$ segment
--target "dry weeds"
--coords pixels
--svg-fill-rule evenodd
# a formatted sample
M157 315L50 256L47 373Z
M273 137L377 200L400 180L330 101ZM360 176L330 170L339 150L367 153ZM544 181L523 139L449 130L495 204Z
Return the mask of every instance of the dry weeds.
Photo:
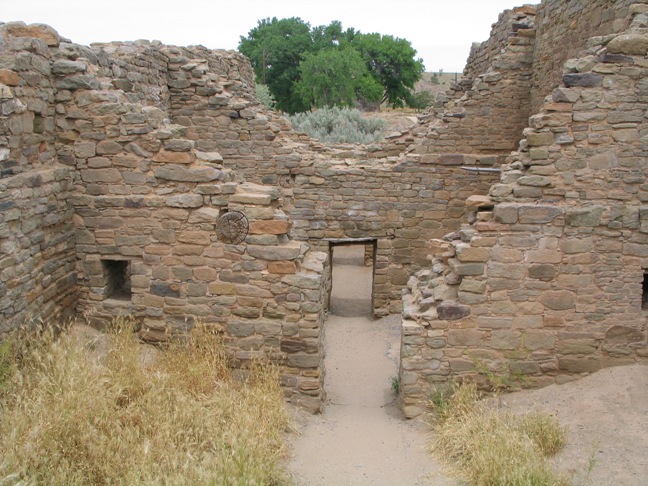
M520 416L498 410L480 401L475 383L464 383L457 388L450 398L437 397L433 403L434 414L431 421L434 428L434 435L431 450L446 463L453 474L471 484L489 486L548 486L569 484L567 479L554 473L547 460L547 456L555 454L564 446L565 433L554 418L546 414L536 413Z
M139 345L129 326L121 322L111 334L111 344L105 356L93 352L94 343L81 343L68 332L56 339L40 337L36 345L21 348L19 365L6 381L0 395L0 484L101 485L169 484L268 485L285 483L285 474L280 460L284 446L281 434L289 425L276 370L266 366L254 365L244 383L234 379L228 367L219 338L205 331L197 331L188 342L174 344L161 352L153 364L144 365Z

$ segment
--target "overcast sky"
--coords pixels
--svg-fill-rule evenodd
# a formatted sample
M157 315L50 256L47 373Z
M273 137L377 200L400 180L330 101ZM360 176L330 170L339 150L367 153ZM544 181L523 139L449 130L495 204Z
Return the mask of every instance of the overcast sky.
M203 45L209 48L236 49L241 35L245 36L261 19L275 16L279 18L298 17L314 26L328 24L333 20L340 20L345 28L352 27L365 33L377 32L407 39L423 58L427 72L442 69L447 72L462 71L472 42L480 42L488 38L491 25L502 11L529 2L520 0L248 0L0 0L0 22L19 20L29 23L46 23L55 28L61 35L81 44L118 40L157 39L167 44L180 45Z

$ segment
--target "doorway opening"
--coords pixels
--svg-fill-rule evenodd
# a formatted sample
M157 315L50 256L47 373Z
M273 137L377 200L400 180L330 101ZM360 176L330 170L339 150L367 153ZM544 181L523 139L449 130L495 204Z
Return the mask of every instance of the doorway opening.
M368 316L373 317L373 290L376 256L377 240L345 240L341 242L330 242L330 253L332 265L332 286L329 298L329 310L332 315L343 317L353 317Z

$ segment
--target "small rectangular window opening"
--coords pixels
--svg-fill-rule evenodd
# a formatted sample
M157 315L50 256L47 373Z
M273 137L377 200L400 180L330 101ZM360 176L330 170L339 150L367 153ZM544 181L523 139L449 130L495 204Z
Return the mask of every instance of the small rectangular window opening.
M102 260L105 283L105 297L120 300L131 300L131 280L130 261L126 260Z
M644 273L643 277L642 288L642 309L648 309L648 273Z

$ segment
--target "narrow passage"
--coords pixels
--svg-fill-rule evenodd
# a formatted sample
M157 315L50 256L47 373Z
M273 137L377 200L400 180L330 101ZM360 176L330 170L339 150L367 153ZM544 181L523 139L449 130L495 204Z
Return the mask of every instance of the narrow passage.
M396 316L375 320L370 317L371 279L372 268L364 266L364 246L335 247L333 270L333 292L331 298L331 313L325 325L326 374L325 385L327 396L324 413L318 416L301 416L304 422L301 434L294 443L293 454L289 466L297 486L346 486L377 485L384 486L446 485L455 484L444 478L440 467L425 451L426 428L418 421L407 421L402 417L391 388L391 378L397 376L400 316Z

